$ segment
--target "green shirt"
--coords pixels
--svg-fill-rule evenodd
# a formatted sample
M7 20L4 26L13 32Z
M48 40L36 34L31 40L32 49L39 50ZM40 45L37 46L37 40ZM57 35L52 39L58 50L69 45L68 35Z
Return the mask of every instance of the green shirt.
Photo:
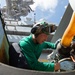
M25 57L26 57L28 63L31 69L41 71L54 71L54 63L46 62L39 62L38 59L40 57L41 53L44 48L50 48L55 49L55 44L50 42L44 42L41 44L37 44L33 42L32 35L28 36L24 38L21 40L20 40L19 44Z

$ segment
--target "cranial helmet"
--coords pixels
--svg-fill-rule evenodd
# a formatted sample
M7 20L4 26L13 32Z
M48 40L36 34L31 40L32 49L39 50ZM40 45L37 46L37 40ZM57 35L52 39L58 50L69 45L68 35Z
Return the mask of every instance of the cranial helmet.
M45 33L45 34L49 35L49 26L47 22L41 21L43 22L39 22L35 24L31 30L31 33L37 35L41 33Z

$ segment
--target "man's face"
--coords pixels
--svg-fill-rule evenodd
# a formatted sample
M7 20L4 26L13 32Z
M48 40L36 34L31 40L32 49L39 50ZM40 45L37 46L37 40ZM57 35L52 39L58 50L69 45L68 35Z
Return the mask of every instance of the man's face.
M47 34L42 33L38 35L36 39L39 44L41 44L45 41L47 40L48 36Z

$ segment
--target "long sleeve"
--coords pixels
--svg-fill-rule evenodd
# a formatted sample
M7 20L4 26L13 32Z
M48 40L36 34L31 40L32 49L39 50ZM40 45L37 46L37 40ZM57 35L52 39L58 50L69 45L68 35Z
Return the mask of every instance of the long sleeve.
M44 46L45 48L49 48L56 49L56 44L51 42L44 42Z
M54 63L46 62L39 62L36 56L35 55L35 54L30 48L26 46L25 49L22 47L22 52L23 50L24 55L27 59L27 61L31 69L35 70L44 71L54 71ZM36 53L37 55L39 54L37 53Z
M54 48L55 48L55 45L50 43L49 46L47 42L47 44L45 43L44 43L40 45L41 44L35 44L32 40L30 36L29 38L25 39L27 38L22 39L19 43L20 46L24 55L26 58L29 65L32 70L45 71L52 71L50 72L54 71L54 63L46 62L39 62L38 59L42 52L42 49L47 47L48 46Z

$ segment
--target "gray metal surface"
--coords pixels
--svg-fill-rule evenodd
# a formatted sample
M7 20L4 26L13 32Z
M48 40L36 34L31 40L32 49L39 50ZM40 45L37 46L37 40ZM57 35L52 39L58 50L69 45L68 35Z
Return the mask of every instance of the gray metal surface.
M70 5L71 4L69 4L62 18L56 31L55 34L52 39L51 42L55 42L57 40L62 37L63 34L69 23L72 15L73 11Z
M14 42L18 43L23 37L27 37L26 36L14 35L7 35L8 39L10 43Z
M17 31L26 32L30 32L31 31L31 27L27 27L19 26L14 26L16 25L12 26L11 25L6 27L6 31Z
M37 71L24 69L17 68L6 65L2 63L0 63L0 75L75 75L75 70L73 71L61 72L62 73L58 72L49 72Z

